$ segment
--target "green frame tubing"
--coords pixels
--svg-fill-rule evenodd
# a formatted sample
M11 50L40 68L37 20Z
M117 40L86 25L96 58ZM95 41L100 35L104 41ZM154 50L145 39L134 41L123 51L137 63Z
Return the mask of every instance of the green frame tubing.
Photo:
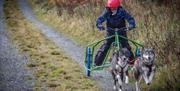
M107 53L102 65L100 66L94 66L94 50L96 46L97 48L97 44L98 45L102 42L113 37L115 37L115 42L113 43L117 44L118 51L121 47L119 43L120 39L118 38L122 38L127 40L131 42L136 46L136 51L139 47L143 47L143 45L135 41L122 36L118 35L116 31L115 34L115 35L110 36L103 39L97 41L91 44L87 45L87 47L85 49L85 58L84 62L86 71L86 75L89 76L91 75L89 74L93 71L97 71L102 70L105 68L109 67L110 65L108 61L107 60L108 57L111 49L112 49L112 44L111 46Z

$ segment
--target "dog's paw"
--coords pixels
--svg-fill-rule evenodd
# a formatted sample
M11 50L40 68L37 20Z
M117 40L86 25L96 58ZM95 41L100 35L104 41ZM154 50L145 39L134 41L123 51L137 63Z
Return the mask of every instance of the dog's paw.
M113 89L114 90L116 90L116 86L114 84Z
M119 91L122 91L122 89L119 89Z
M114 67L117 69L120 67L117 65Z
M120 79L120 75L116 75L116 78L119 79Z
M125 83L128 84L129 83L129 79L127 75L126 77L125 80L126 78Z

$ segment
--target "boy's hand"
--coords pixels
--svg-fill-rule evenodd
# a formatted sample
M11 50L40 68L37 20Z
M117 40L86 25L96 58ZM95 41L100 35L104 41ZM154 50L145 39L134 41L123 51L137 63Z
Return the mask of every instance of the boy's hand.
M130 31L134 28L136 28L130 25L127 29L127 31Z
M100 30L105 30L104 26L103 25L99 25L96 27Z

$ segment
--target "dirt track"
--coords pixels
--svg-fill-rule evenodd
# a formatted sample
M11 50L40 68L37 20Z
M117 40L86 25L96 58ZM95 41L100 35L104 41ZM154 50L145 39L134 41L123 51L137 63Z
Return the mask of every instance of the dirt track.
M13 44L8 36L5 26L3 10L3 1L5 0L0 0L0 91L33 91L33 78L30 71L26 68L26 65L28 61L28 58L22 54L21 55L18 51L18 47L17 49L15 45L13 45Z

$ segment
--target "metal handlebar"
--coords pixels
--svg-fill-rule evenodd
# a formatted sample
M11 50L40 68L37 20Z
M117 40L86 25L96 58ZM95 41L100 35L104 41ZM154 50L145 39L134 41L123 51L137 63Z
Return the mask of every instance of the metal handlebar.
M106 30L112 30L116 32L121 31L128 31L128 28L127 27L117 28L113 28L107 27Z

